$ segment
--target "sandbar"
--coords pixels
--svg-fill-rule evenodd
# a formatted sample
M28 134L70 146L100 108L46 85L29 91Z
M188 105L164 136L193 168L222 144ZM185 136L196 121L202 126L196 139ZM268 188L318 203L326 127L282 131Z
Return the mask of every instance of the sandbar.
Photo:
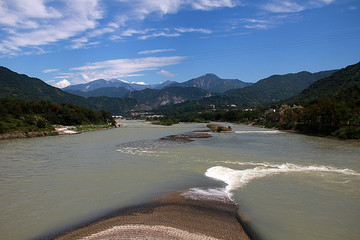
M191 240L200 239L212 240L219 239L238 240L259 239L254 233L249 226L238 214L238 208L236 204L230 201L225 201L207 200L203 199L199 200L189 198L179 191L165 196L145 204L121 209L110 214L102 218L74 229L61 234L54 238L55 240L70 239L81 239L85 240L104 239L182 239Z

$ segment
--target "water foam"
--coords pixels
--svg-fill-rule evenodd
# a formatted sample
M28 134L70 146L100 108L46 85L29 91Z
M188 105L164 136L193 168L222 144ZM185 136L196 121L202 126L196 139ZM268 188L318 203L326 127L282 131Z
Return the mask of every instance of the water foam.
M170 146L177 144L174 142L170 142L155 140L151 140L147 141L145 140L143 141L139 141L124 143L119 145L117 150L115 151L127 154L138 155L151 155L161 153L166 153L162 151L159 150L164 148Z
M189 190L181 194L185 197L196 200L209 200L223 202L227 203L229 202L234 203L229 194L227 193L225 188L211 188L207 189L199 188L190 188Z
M303 173L312 172L335 173L347 175L360 176L360 173L357 172L350 169L341 169L329 166L303 166L290 163L279 164L261 163L251 163L237 163L243 165L254 165L257 167L248 169L240 170L236 170L229 168L221 166L215 166L208 169L205 174L208 177L215 179L220 180L227 184L224 191L229 195L230 199L232 195L231 193L232 191L243 187L251 181L255 179L283 173L292 173L301 172Z

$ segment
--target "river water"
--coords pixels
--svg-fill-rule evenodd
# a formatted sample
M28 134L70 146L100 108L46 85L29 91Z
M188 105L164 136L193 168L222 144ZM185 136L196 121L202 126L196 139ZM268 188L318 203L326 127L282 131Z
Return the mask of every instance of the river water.
M126 127L101 131L90 132L74 135L0 141L0 231L1 239L33 239L100 215L112 210L143 203L170 191L190 188L188 194L201 193L208 197L226 195L239 204L240 211L251 223L255 231L264 239L327 239L360 239L360 143L343 141L283 132L267 129L237 125L231 125L235 133L213 133L213 138L197 139L191 143L181 144L157 140L165 136L206 129L206 124L180 124L169 127L151 125L145 122L125 121Z

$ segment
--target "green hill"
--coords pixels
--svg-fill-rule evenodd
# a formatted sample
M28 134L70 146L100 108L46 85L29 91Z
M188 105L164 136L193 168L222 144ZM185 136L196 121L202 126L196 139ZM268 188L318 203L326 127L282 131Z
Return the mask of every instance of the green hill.
M130 92L127 97L136 99L141 102L152 107L156 108L160 106L183 103L187 101L192 100L203 98L209 95L209 93L203 89L192 87L169 87L159 90L147 89L139 91Z
M57 88L49 85L37 78L33 78L23 74L19 74L4 67L0 67L0 98L19 98L27 100L45 100L57 103L69 103L99 110L105 110L110 112L115 115L122 115L132 110L137 110L148 109L148 107L141 104L135 99L100 97L92 97L88 99L68 93ZM116 89L118 94L121 89Z
M89 104L93 109L100 110L105 110L113 114L114 115L125 115L129 114L130 111L141 111L148 110L152 109L150 107L140 103L138 100L129 98L121 98L99 97L91 97L87 99L87 100Z
M286 101L277 111L267 115L265 125L270 126L275 126L282 129L291 129L306 133L321 135L329 135L344 139L360 139L360 63L345 67L332 75L315 82L295 97Z
M305 71L293 74L278 75L274 75L264 79L260 80L252 86L242 89L228 91L224 95L225 98L229 99L229 103L234 102L232 103L242 104L246 106L250 106L274 103L293 97L309 86L316 81L323 78L331 75L337 71L333 70L331 71L324 71L316 73L305 72Z
M360 106L360 94L359 90L360 86L360 61L359 63L352 65L346 67L338 71L332 75L326 78L324 78L314 83L295 97L292 100L298 104L307 105L321 101L331 101L342 102L355 105Z
M86 91L74 90L63 90L69 93L87 98L92 97L98 97L103 96L117 98L121 98L127 95L130 91L127 89L123 87L103 87L105 88L100 88L90 91L84 92Z
M37 78L33 78L23 74L19 74L8 69L4 67L0 67L0 98L20 98L30 100L46 100L55 102L60 103L71 103L84 106L89 107L88 102L87 104L86 99L72 94L67 93L55 87L50 86L41 80Z
M7 133L22 133L26 136L30 137L29 133L39 133L32 136L41 136L57 134L54 130L53 125L95 125L104 127L108 127L110 124L115 126L115 122L110 113L103 110L98 111L72 104L60 104L49 101L41 100L28 100L17 98L0 98L0 134Z

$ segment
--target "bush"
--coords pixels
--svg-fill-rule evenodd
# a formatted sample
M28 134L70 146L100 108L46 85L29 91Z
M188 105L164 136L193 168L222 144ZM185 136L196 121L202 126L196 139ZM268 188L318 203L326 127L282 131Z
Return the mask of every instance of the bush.
M47 124L45 120L41 119L40 119L36 122L36 126L39 128L46 128Z
M341 127L341 128L333 132L331 135L337 137L337 138L346 139L360 139L360 127L350 126L344 126L346 127Z

